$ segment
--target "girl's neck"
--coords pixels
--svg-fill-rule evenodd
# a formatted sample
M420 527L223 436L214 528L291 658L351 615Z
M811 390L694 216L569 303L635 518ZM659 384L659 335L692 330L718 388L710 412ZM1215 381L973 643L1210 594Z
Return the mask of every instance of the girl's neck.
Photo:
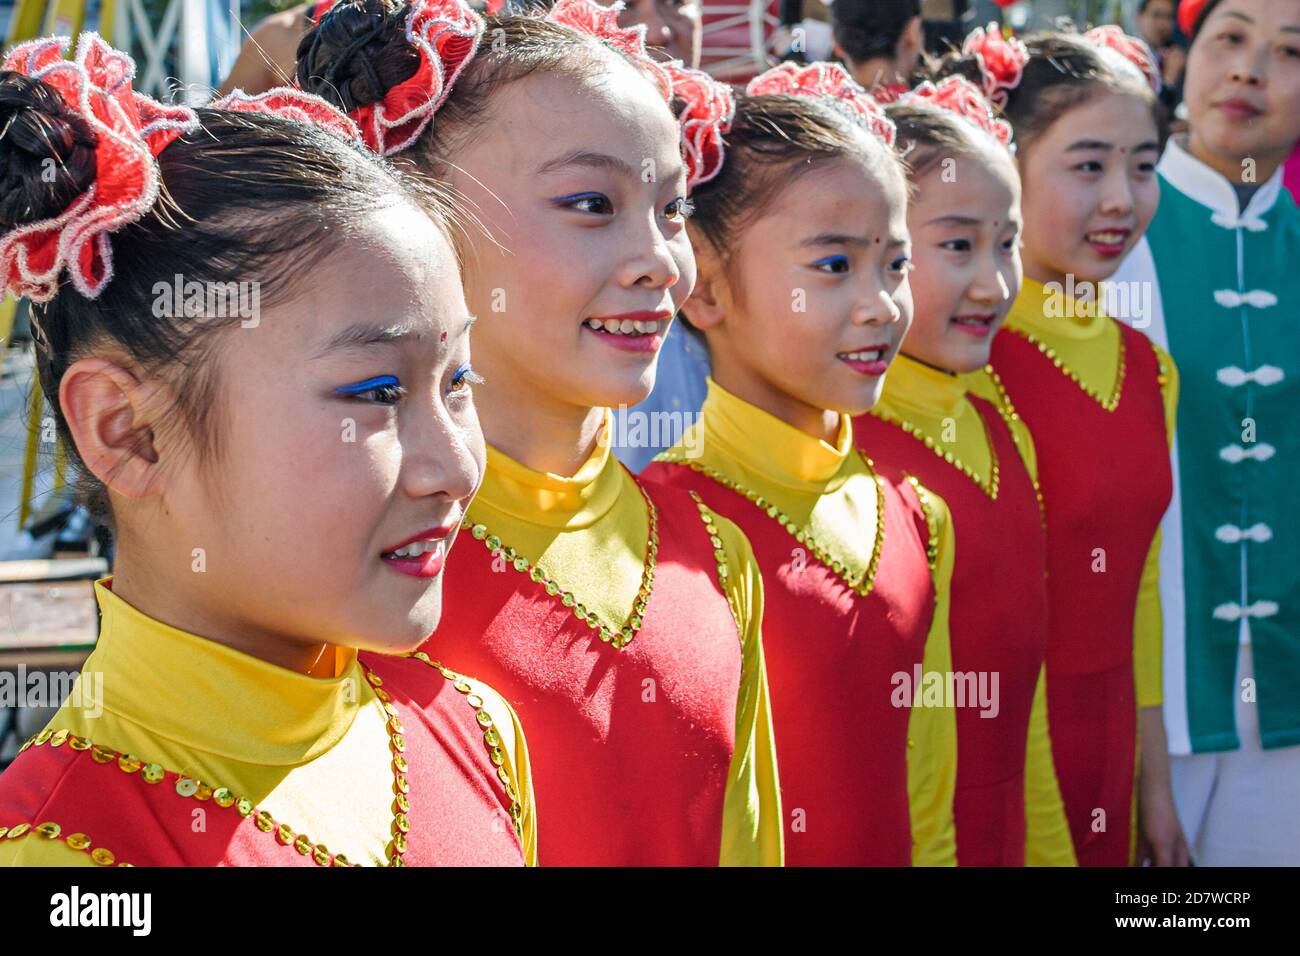
M786 424L812 437L834 445L839 441L841 413L836 410L817 408L785 392L748 369L715 352L713 356L712 377L717 384L742 400L772 415Z
M601 407L585 407L562 401L534 391L526 395L516 395L489 385L476 392L476 405L486 440L496 450L532 470L569 477L577 473L593 454L607 411Z
M145 615L170 626L225 646L244 654L310 677L329 678L335 676L335 644L297 641L282 633L263 632L229 616L189 591L189 582L169 576L163 567L155 567L132 556L150 552L131 546L129 541L119 540L114 562L112 585L113 593ZM193 578L188 563L184 563L185 573ZM234 608L234 604L228 601L225 607Z

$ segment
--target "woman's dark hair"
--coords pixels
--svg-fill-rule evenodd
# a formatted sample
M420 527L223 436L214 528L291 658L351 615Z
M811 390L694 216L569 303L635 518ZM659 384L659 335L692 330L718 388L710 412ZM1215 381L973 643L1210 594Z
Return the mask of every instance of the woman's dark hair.
M1012 124L1019 159L1058 118L1102 91L1137 96L1149 105L1162 142L1167 134L1167 117L1153 90L1136 66L1123 60L1119 54L1076 34L1057 32L1046 32L1027 36L1024 41L1029 56L1018 85L1009 91L1001 113ZM983 81L977 58L954 51L941 57L926 59L916 79L938 80L947 75L961 75L978 85Z
M886 114L896 127L896 144L911 177L914 181L943 159L952 156L982 156L991 148L1006 149L991 135L947 108L922 103L897 102L886 107Z
M921 14L920 0L835 0L830 9L833 38L849 60L856 64L878 57L894 57L903 32L909 22Z
M186 428L197 451L212 454L219 449L222 424L215 336L241 320L240 315L188 316L159 303L158 283L171 289L176 278L208 288L229 289L231 283L256 282L259 307L293 298L315 264L347 243L358 215L390 201L407 201L424 209L449 238L449 219L437 213L439 194L431 187L399 174L367 150L317 126L264 115L198 108L200 128L171 142L157 157L162 195L147 214L110 235L115 274L97 299L87 299L68 283L45 305L33 304L31 313L40 385L52 405L57 432L73 467L74 490L98 522L113 526L107 492L80 459L58 399L61 379L73 361L101 351L119 355L166 382L175 398L174 425ZM0 233L61 214L94 183L96 135L51 86L20 73L0 73ZM52 158L57 174L50 183L42 174Z
M456 79L454 89L411 149L400 155L433 175L444 171L449 158L478 130L484 119L489 99L504 86L538 73L555 73L586 79L607 70L612 57L637 65L630 57L573 28L545 19L546 5L535 4L526 12L484 18L487 26L476 53ZM335 5L298 44L296 76L300 86L347 111L382 100L389 90L415 74L419 60L405 36L405 23L412 7L407 0L346 0Z
M707 239L726 268L733 259L741 232L765 209L769 208L778 193L800 177L814 174L829 161L853 156L882 171L893 170L905 184L902 166L894 149L829 102L804 96L770 95L751 96L743 94L736 96L736 110L730 131L725 137L725 158L719 176L695 188L691 197L695 208L689 227Z

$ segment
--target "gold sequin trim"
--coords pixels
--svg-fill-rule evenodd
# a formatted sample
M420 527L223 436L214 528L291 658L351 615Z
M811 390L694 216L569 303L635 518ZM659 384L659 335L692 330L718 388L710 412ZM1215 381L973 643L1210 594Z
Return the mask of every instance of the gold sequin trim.
M734 602L732 590L728 585L730 571L727 562L727 555L715 521L715 517L695 491L688 491L695 504L714 549L713 555L716 563L718 581L726 598L733 617L736 623L742 646L744 642L744 627L740 610Z
M483 698L475 692L463 675L451 670L422 651L418 651L406 656L416 659L439 671L466 700L475 711L476 720L483 733L483 738L491 762L496 769L496 775L511 802L509 813L517 837L523 839L521 798L502 747L502 739L491 716L484 707Z
M1081 390L1095 401L1107 412L1114 412L1119 403L1125 378L1126 366L1126 348L1122 329L1119 336L1118 365L1116 377L1110 396L1103 396L1096 390L1084 383L1077 373L1068 367L1060 357L1056 350L1038 338L1029 331L1018 326L1008 326L1009 330L1021 336L1033 345L1059 370L1078 386Z
M53 821L46 821L33 826L24 822L11 828L0 826L0 839L14 840L35 836L50 841L60 840L72 849L87 853L96 864L103 866L131 867L132 864L117 860L116 854L103 847L92 847L92 841L85 833L77 832L64 835L61 825ZM65 739L70 736L65 730Z
M174 790L179 797L204 802L210 800L221 809L233 808L243 818L251 818L260 831L269 833L281 844L294 847L301 855L308 856L319 866L355 866L342 854L332 854L327 848L285 824L277 821L266 810L259 810L250 799L238 797L226 786L213 787L189 776L164 770L158 763L144 761L133 755L118 752L62 730L52 732L48 728L22 744L19 754L33 746L60 746L65 740L73 750L92 750L92 759L101 764L116 763L117 769L150 785L160 784L169 773L175 777ZM385 852L389 867L405 866L401 856L406 850L409 822L407 818L409 783L406 776L408 766L404 757L405 743L401 735L403 729L390 702L391 698L382 688L382 680L363 665L363 671L389 718L387 728L393 753L394 791L398 798L394 803L391 838ZM101 848L89 851L97 863L112 865L113 854ZM91 844L84 834L74 834L67 839L86 840L84 849ZM24 824L7 831L9 840L23 834L15 834Z
M943 450L938 443L921 427L909 421L881 411L872 411L871 414L883 421L898 427L907 435L919 441L939 458L948 463L974 483L978 487L993 501L997 500L1000 483L1000 475L999 462L992 436L980 416L975 412L980 421L990 456L990 476L987 482L983 481L973 469L950 451Z
M818 561L830 570L859 596L866 596L871 592L882 552L885 532L885 501L883 481L875 472L873 461L864 455L860 456L875 483L877 493L876 530L872 553L865 571L853 576L845 564L831 555L814 537L810 529L802 527L763 496L698 461L686 459L678 453L666 452L656 457L655 461L682 465L703 474L723 486L743 496L775 521L801 545L806 546Z
M933 499L928 491L916 477L909 475L905 478L912 486L921 505L928 529L928 539L926 545L926 551L927 561L932 572L936 569L938 556L939 542L937 521L934 514L935 510Z
M605 623L570 591L564 588L547 572L511 547L505 546L497 535L491 533L485 524L472 521L468 516L462 520L461 529L467 529L475 540L481 541L494 556L499 554L515 571L525 574L549 596L556 598L565 608L570 608L577 619L584 622L590 629L598 631L601 640L620 650L626 647L640 631L653 587L657 554L659 544L657 508L640 482L635 482L647 506L648 532L642 578L630 613L622 625L617 627Z
M1014 445L1023 453L1015 425L1021 419L1012 402L1003 382L993 366L989 364L984 367L984 371L993 385L999 399L993 404L1006 423ZM1046 517L1044 501L1039 483L1036 475L1029 475L1034 490L1040 513L1040 518L1044 531L1046 528Z

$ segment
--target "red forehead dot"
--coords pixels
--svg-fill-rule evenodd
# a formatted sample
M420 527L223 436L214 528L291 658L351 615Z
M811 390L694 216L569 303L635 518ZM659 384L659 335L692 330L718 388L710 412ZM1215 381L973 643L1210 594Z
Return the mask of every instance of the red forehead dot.
M443 331L440 336L440 343L445 343L448 337L448 333L445 331Z

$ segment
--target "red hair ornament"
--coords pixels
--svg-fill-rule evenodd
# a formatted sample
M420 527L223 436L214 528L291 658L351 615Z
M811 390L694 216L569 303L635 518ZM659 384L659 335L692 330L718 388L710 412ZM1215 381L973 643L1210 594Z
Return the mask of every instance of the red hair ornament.
M210 104L210 108L236 112L277 116L286 119L320 126L350 141L362 142L362 135L356 124L345 114L323 99L300 89L289 87L278 87L256 95L250 95L239 89L235 89L227 96Z
M1155 57L1146 43L1142 40L1126 33L1113 23L1091 29L1083 34L1084 39L1088 40L1121 56L1141 72L1154 92L1159 93L1162 85L1161 76Z
M805 66L786 62L755 77L745 88L749 96L784 95L827 98L888 145L893 146L895 139L895 128L875 99L860 86L840 64L816 63Z
M476 53L485 27L483 19L462 0L422 0L412 6L405 25L405 39L418 52L419 64L413 75L390 89L381 101L358 107L349 114L359 127L363 140L372 151L387 156L409 147L431 122L436 111L448 97L457 78Z
M0 237L0 268L5 290L38 303L48 302L58 291L60 273L66 267L74 287L87 299L98 298L114 274L109 234L145 216L159 196L158 154L175 139L200 127L195 111L183 106L166 106L132 89L136 66L129 56L112 48L92 31L80 34L72 61L62 55L71 40L65 37L42 38L17 45L5 59L0 69L21 73L55 88L69 109L81 117L95 136L95 181L57 217L19 226Z
M1008 121L995 117L991 106L980 89L964 77L951 74L937 84L925 81L898 101L905 104L918 103L929 104L953 112L991 135L1004 145L1011 146L1012 128Z
M1016 37L1004 38L997 24L991 22L982 30L977 28L967 36L962 47L962 54L974 56L980 67L983 92L990 101L1000 106L1006 103L1009 91L1017 88L1023 76L1024 68L1029 58L1029 53L1023 42Z

